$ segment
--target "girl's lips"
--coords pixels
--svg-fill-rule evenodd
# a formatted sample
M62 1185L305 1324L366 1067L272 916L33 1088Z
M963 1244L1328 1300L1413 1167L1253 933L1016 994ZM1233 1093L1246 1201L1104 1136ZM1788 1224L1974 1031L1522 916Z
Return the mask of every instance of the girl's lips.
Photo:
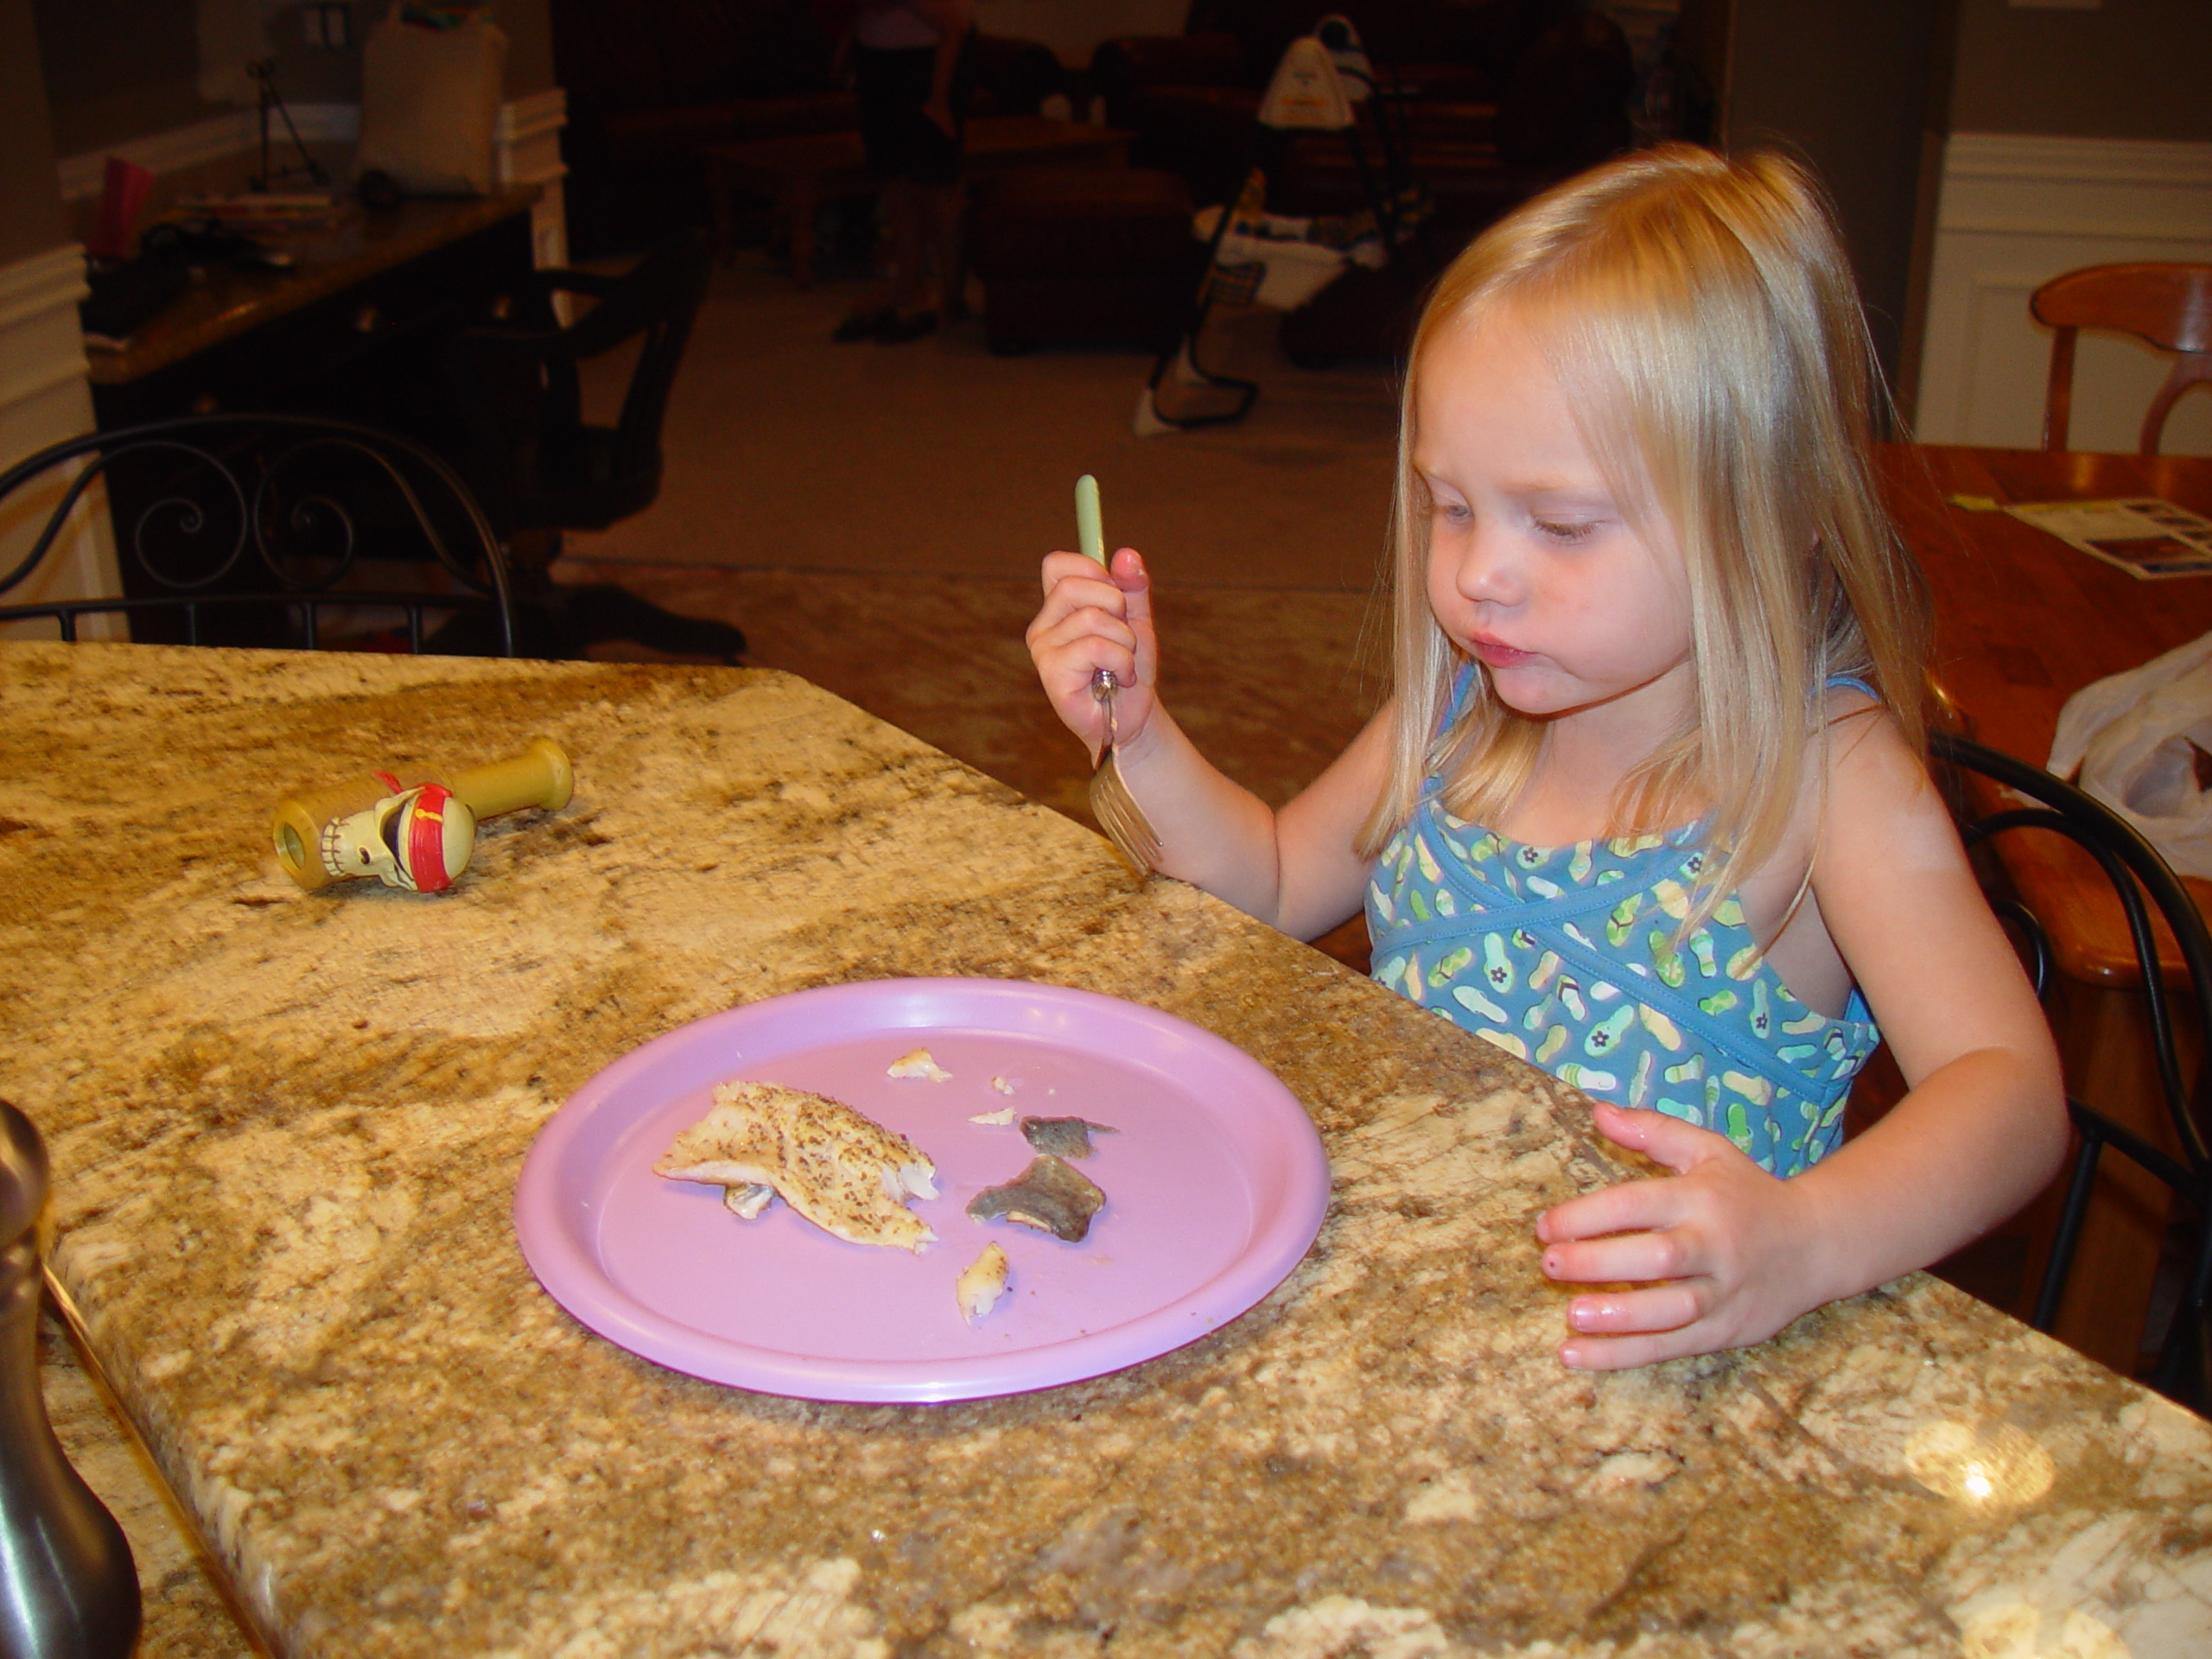
M1470 650L1485 666L1495 669L1516 667L1535 660L1538 653L1521 650L1479 637L1469 640Z

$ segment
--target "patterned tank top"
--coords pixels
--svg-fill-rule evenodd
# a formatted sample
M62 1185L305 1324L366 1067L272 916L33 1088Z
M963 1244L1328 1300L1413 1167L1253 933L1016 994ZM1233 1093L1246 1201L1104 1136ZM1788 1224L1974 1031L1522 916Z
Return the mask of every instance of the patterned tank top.
M1511 842L1446 812L1431 778L1416 810L1377 860L1366 898L1376 980L1590 1094L1629 1108L1652 1109L1721 1133L1777 1177L1796 1175L1839 1145L1851 1080L1881 1039L1856 988L1841 1019L1806 1007L1764 959L1732 893L1677 949L1674 939L1705 863L1701 823L1675 831L1541 848Z

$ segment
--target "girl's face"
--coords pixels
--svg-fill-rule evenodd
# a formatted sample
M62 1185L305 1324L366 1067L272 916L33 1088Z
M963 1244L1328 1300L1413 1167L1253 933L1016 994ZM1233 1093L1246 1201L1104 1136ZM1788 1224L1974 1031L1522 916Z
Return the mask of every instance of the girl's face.
M1428 499L1427 598L1440 627L1463 653L1484 664L1495 694L1510 708L1529 716L1567 715L1603 708L1607 726L1624 720L1656 743L1692 710L1694 697L1690 596L1679 541L1656 512L1643 512L1639 531L1604 479L1556 378L1520 315L1508 304L1440 334L1425 350L1415 391L1414 473Z

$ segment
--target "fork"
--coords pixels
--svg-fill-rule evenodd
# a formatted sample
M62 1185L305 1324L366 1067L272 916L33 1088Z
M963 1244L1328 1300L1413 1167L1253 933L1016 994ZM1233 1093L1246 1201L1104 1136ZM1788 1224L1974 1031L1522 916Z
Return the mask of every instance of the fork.
M1111 671L1099 667L1091 677L1090 690L1104 713L1106 734L1090 786L1089 801L1094 816L1112 842L1141 877L1156 867L1161 849L1160 838L1122 777L1117 760L1118 734L1114 701L1120 684ZM1077 482L1076 500L1080 550L1103 568L1106 564L1098 488L1095 476L1084 474Z
M1090 785L1089 800L1094 816L1112 842L1141 876L1148 874L1156 866L1162 849L1158 836L1121 774L1116 758L1118 737L1114 703L1119 683L1111 671L1102 668L1093 672L1091 693L1101 705L1106 719L1106 739Z

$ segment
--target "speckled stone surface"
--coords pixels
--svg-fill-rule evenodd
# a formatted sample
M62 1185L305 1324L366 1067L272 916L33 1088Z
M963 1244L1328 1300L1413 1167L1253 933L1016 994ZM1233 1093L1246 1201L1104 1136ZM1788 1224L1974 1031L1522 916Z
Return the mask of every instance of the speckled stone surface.
M1580 1098L1370 983L1173 882L1135 883L1093 836L798 680L766 672L0 645L0 1088L46 1131L57 1180L55 1266L158 1459L201 1518L272 1651L289 1655L1232 1655L1240 1659L1523 1655L2193 1655L2212 1649L2212 1427L1922 1276L1814 1315L1760 1349L1600 1379L1560 1370L1560 1300L1535 1270L1534 1211L1624 1173L1591 1138ZM1259 1308L1197 1344L1112 1377L1026 1396L946 1407L846 1408L757 1396L670 1374L582 1331L537 1288L512 1241L508 1203L532 1135L571 1090L636 1044L728 1005L833 981L944 973L1033 978L1135 999L1215 1030L1271 1066L1314 1115L1332 1158L1333 1202L1315 1249ZM271 799L369 765L474 764L542 731L576 757L575 802L487 825L474 869L450 895L300 894L264 849Z

